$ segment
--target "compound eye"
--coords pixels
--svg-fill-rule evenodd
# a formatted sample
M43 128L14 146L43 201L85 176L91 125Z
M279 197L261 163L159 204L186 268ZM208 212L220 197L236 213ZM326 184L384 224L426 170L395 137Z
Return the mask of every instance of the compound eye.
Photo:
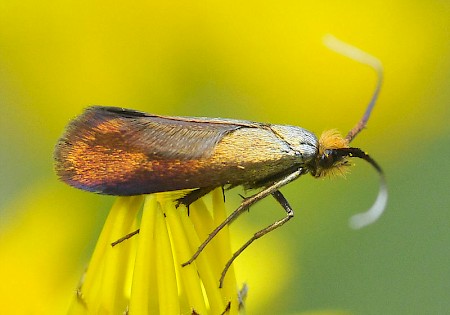
M327 168L332 167L335 162L336 158L336 155L334 151L329 149L327 149L322 155L320 159L320 164L322 168Z
M335 151L331 149L327 149L324 151L324 155L329 156L333 156L335 155Z

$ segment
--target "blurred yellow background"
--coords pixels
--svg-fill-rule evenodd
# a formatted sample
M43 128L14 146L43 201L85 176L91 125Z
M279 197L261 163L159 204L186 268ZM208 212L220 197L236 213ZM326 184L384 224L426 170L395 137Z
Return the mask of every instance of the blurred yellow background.
M345 133L359 120L374 89L376 78L371 69L327 50L322 43L323 35L331 34L378 57L385 67L385 80L379 100L367 127L352 144L367 150L385 170L390 192L387 212L376 224L360 231L349 230L347 221L350 216L369 207L376 196L378 181L376 173L365 163L360 162L346 178L318 181L308 176L282 189L296 211L295 220L250 247L237 261L238 281L248 282L247 314L296 314L317 310L349 311L355 314L441 314L449 312L450 254L450 167L448 161L450 153L450 1L289 1L221 2L191 1L187 2L35 1L0 1L0 240L0 309L7 314L60 314L65 312L88 260L113 198L81 192L59 182L52 170L52 147L70 119L92 104L121 106L159 114L224 117L301 126L319 134L325 129L336 128ZM259 228L284 215L281 208L268 198L255 207L233 226L237 246ZM239 203L238 189L227 193L229 211Z

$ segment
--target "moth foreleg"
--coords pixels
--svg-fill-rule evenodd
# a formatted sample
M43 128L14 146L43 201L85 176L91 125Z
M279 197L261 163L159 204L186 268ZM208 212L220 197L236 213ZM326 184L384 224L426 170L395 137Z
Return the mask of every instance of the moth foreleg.
M253 204L264 198L269 195L275 192L281 187L291 182L296 179L304 173L303 169L299 168L290 174L280 180L276 181L259 192L243 200L239 207L235 210L218 226L211 232L203 243L199 246L197 250L189 260L182 264L183 267L192 263L198 256L203 250L206 246L217 234L217 233L227 225L232 222L241 214Z

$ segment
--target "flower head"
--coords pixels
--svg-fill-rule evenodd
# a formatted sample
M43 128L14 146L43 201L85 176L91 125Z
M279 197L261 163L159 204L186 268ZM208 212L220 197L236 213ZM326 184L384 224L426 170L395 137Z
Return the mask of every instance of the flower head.
M71 306L70 313L77 314L89 313L174 314L238 314L242 302L239 297L233 267L228 272L222 288L219 290L219 279L223 267L231 255L228 229L221 231L192 264L181 267L182 262L187 261L212 229L226 218L225 208L221 188L211 192L212 206L210 210L202 198L191 205L189 210L183 205L177 207L174 201L180 196L180 192L161 193L143 196L119 197L113 205L95 249L90 263ZM115 245L110 245L117 240L122 240ZM139 221L139 214L142 207L142 215ZM134 233L139 228L139 234Z

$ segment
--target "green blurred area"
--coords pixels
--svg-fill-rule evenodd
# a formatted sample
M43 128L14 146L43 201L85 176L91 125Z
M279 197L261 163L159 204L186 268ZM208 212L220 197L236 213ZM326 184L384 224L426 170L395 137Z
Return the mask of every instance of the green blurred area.
M376 77L371 69L327 50L321 42L324 35L329 33L378 57L385 67L385 80L381 95L367 128L352 144L368 151L386 171L390 194L387 212L376 224L360 231L349 230L347 220L352 214L368 209L376 196L378 181L376 173L365 163L358 162L346 179L316 180L306 177L282 189L296 211L296 217L287 226L259 241L239 259L242 266L251 255L257 255L264 267L264 255L290 257L280 276L281 287L270 282L253 287L251 277L241 279L249 284L248 314L292 314L304 311L332 309L349 311L355 314L442 314L450 312L450 249L450 179L450 165L447 161L450 151L450 3L446 1L348 1L315 3L303 1L227 3L203 2L99 2L1 1L0 6L0 198L1 274L5 282L0 287L2 310L8 309L23 296L40 305L35 308L52 314L64 310L66 301L51 304L44 296L62 299L63 290L73 290L85 266L112 199L81 192L59 183L53 172L52 153L54 144L69 120L91 104L121 106L160 114L223 117L302 126L318 134L332 127L347 132L361 116L374 88ZM248 235L284 214L271 199L252 208L233 229L246 228ZM19 271L17 265L27 271L23 287L10 286ZM230 195L230 209L240 202L234 191ZM52 261L58 266L57 279L53 271ZM251 295L259 290L266 291L265 295ZM252 277L264 279L264 273ZM32 270L42 271L37 277ZM66 264L59 263L62 256Z

